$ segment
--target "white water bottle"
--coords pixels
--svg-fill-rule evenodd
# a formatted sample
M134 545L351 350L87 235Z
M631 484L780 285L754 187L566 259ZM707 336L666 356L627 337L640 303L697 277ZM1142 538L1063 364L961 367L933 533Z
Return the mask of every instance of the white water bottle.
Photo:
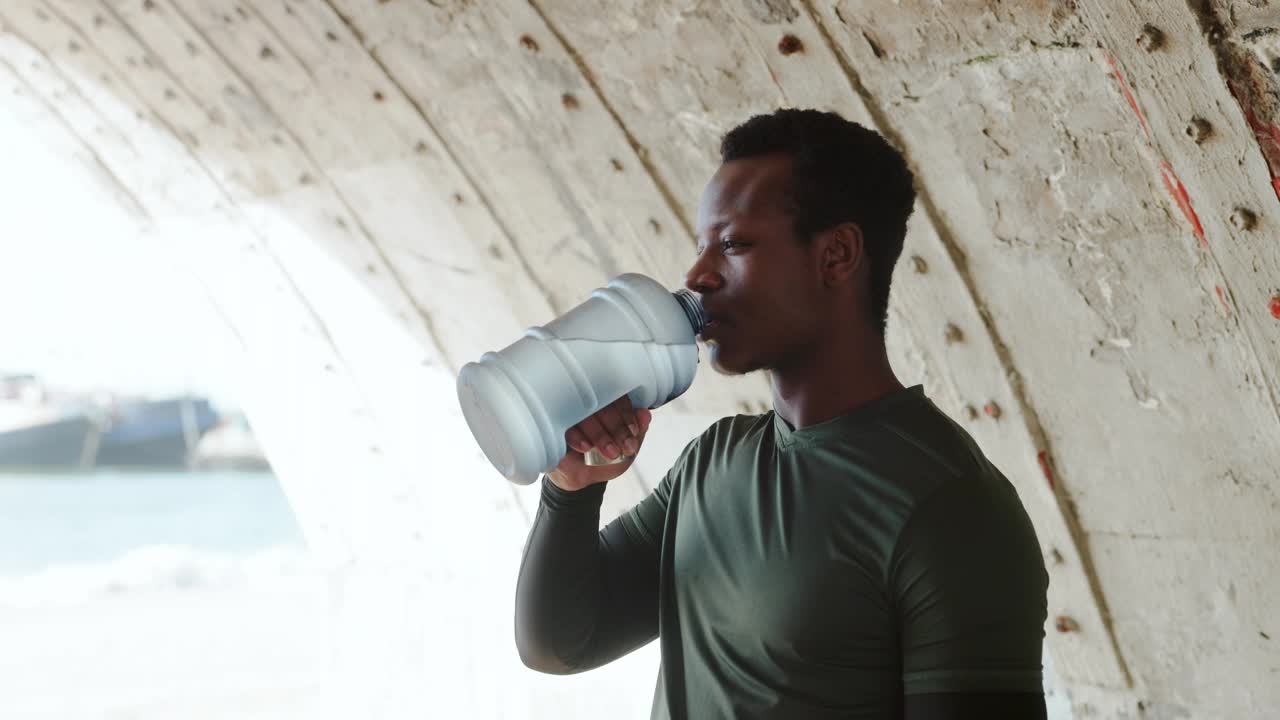
M589 299L544 326L530 328L521 339L499 351L485 353L479 361L463 365L456 384L465 421L491 464L507 479L522 486L533 483L539 475L555 468L566 454L565 431L626 394L634 407L656 408L683 394L691 385L699 362L696 338L705 321L700 299L687 289L672 292L646 276L628 272L593 292Z

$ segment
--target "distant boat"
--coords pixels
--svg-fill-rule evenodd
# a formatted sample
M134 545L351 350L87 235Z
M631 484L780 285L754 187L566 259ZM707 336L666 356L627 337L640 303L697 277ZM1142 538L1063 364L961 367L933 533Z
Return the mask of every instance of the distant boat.
M268 471L271 467L246 418L242 413L234 412L221 418L219 424L204 435L191 460L192 468L215 470L241 470Z
M189 468L202 437L220 421L207 398L186 395L162 399L124 398L109 393L63 392L52 390L32 374L0 375L0 469L86 469L98 467Z
M71 469L92 467L100 428L96 421L87 414L80 413L62 416L0 431L0 467L10 468Z
M100 437L93 465L97 467L133 467L178 468L187 466L201 437L218 423L219 417L206 398L182 396L159 400L135 400L118 403L111 411L110 424Z
M51 391L30 374L0 375L0 469L74 469L91 467L95 459L99 435L106 419L100 409L83 398L60 395Z

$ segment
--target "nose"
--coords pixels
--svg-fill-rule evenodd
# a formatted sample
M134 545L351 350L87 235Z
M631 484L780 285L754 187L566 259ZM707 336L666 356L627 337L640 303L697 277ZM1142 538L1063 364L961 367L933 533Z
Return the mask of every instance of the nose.
M713 266L714 262L709 253L701 254L686 274L685 281L685 287L700 294L705 294L720 289L724 283L724 278Z

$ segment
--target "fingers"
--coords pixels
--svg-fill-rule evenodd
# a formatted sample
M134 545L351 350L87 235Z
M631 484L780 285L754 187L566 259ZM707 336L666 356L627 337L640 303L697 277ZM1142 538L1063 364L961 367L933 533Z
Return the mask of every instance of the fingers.
M635 438L628 428L626 419L620 409L614 404L603 409L595 416L602 428L606 436L604 445L596 444L608 458L612 460L623 454L629 455L634 454L638 447Z
M570 449L579 453L587 453L594 445L578 425L568 429L565 434L566 444Z
M625 394L605 408L604 416L602 421L610 430L616 444L623 449L623 454L633 456L638 452L640 441L640 426L634 409L628 395ZM610 423L616 419L616 424Z
M611 459L616 458L619 452L619 448L614 442L608 429L601 421L599 414L591 416L579 423L577 427L586 437L591 446L597 449Z
M552 481L564 489L573 490L613 479L623 474L632 464L652 421L652 411L646 408L633 409L628 398L625 396L566 431L565 438L569 451L552 474ZM621 455L625 455L623 460L605 465L587 465L584 455L594 447L598 449L610 460L616 460ZM635 424L639 434L632 434L629 424Z
M637 453L644 430L637 412L632 406L629 397L624 395L567 431L565 436L567 446L583 454L594 447L612 461L622 455L633 455Z
M578 431L585 437L587 446L603 448L605 434L602 427L594 417L588 417L575 426Z
M632 405L629 396L625 394L611 404L619 413L623 422L629 431L629 436L636 436L642 433L637 416L637 411Z

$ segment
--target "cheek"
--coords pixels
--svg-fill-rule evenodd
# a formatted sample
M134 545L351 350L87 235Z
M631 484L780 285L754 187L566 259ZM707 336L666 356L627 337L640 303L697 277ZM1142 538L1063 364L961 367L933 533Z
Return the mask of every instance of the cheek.
M823 306L813 289L796 281L777 288L767 309L769 332L780 340L799 341L809 338L815 333L821 332L828 319Z
M806 287L808 280L779 262L770 263L767 259L762 258L750 266L740 268L737 280L741 287L751 288L752 305L754 310L775 318L786 318L796 307L804 307L811 303L811 288Z

